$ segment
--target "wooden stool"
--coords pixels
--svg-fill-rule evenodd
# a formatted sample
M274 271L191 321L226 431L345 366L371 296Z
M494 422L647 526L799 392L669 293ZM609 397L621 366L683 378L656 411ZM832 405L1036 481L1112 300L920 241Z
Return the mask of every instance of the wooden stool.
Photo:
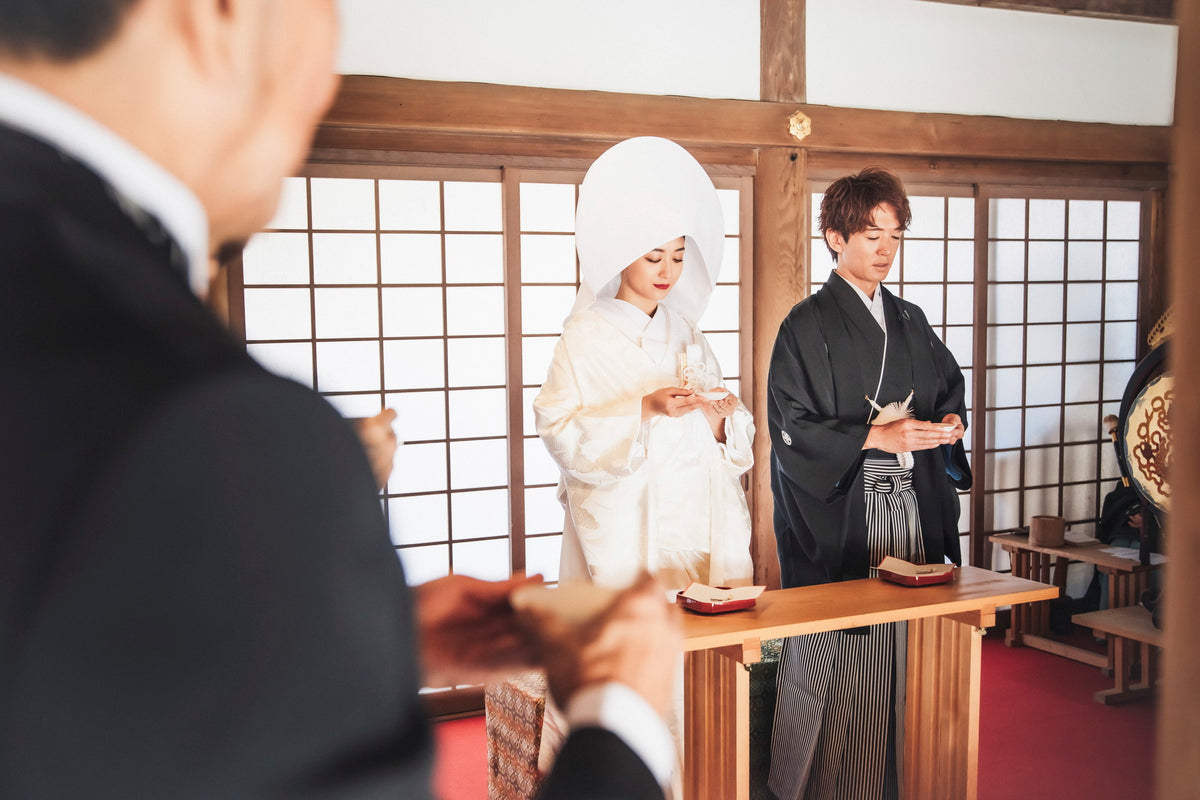
M1149 695L1153 690L1156 665L1151 648L1162 648L1164 633L1153 625L1150 612L1140 606L1127 606L1074 615L1073 620L1078 625L1092 628L1095 632L1104 634L1110 642L1114 655L1114 669L1115 685L1113 689L1097 691L1094 696L1096 702L1104 704L1123 703ZM1136 685L1132 681L1132 672L1137 661L1135 647L1140 649L1140 680Z

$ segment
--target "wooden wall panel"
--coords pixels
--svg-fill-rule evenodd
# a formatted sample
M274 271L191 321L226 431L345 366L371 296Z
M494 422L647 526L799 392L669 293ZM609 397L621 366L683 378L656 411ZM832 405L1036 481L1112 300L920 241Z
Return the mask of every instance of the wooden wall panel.
M1027 187L1048 186L1081 186L1123 189L1165 188L1167 180L1166 162L1137 164L1096 162L1067 162L1036 159L985 159L952 156L937 157L861 152L811 152L808 161L809 179L830 181L840 176L856 172L869 164L879 164L896 173L907 185L972 184L1018 185Z
M812 152L846 152L1062 161L1067 162L1166 163L1169 147L1169 127L1133 126L946 114L865 110L784 102L711 99L430 81L348 75L317 133L316 147L391 149L396 136L417 136L436 152L458 152L457 147L470 147L474 137L490 138L493 152L506 154L505 141L521 152L528 152L528 141L591 143L601 150L603 145L638 135L661 135L690 147L792 147L797 144L787 131L787 118L798 109L812 118L813 130L802 146Z
M1167 529L1167 549L1170 560L1165 577L1166 589L1164 667L1157 746L1158 760L1157 794L1160 800L1188 800L1195 798L1200 779L1200 685L1196 672L1200 659L1200 637L1196 623L1200 618L1200 582L1194 577L1200 569L1200 539L1195 521L1200 518L1200 451L1194 446L1200 439L1200 316L1194 312L1200 305L1200 273L1195 266L1195 221L1200 215L1200 2L1179 3L1179 31L1172 180L1170 189L1169 256L1172 262L1171 299L1184 313L1178 315L1172 355L1176 386L1171 428L1175 443L1170 482L1175 486Z

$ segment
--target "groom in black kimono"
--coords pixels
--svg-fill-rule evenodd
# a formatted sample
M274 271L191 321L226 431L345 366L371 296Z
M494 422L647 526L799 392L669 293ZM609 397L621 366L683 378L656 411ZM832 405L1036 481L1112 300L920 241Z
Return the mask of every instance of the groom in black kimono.
M964 380L955 359L933 331L920 308L893 295L883 286L910 220L909 204L899 179L878 167L836 180L824 194L819 223L836 266L823 288L793 308L779 329L770 366L768 406L775 533L784 588L869 577L885 555L926 563L960 560L957 489L970 487L970 473L960 441L965 431ZM903 632L889 625L802 637L788 641L781 666L770 786L782 800L803 797L889 798L897 796L895 720L902 719L903 685L896 678L904 647ZM897 420L875 424L876 408L894 403L902 407Z

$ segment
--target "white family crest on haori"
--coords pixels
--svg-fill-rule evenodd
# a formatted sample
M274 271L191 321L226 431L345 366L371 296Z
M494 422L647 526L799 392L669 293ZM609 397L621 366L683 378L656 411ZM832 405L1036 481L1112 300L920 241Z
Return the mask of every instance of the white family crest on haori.
M914 417L914 413L911 407L911 403L915 390L910 390L909 394L904 401L893 402L881 407L868 395L867 400L877 413L870 423L872 425L882 425L902 419ZM896 453L899 465L909 470L914 464L911 452Z
M613 297L619 287L621 271L645 254L682 235L685 239L684 267L678 284L671 290L668 303L670 308L695 323L706 308L721 267L724 249L724 223L719 198L707 173L682 146L660 137L639 137L619 142L600 156L590 167L582 183L576 213L576 246L580 257L581 287L573 311L585 309L597 298Z

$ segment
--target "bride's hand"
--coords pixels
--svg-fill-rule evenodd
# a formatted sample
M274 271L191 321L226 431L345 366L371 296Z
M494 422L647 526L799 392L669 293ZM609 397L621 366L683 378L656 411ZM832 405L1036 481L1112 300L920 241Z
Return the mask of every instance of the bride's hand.
M644 396L642 400L642 420L646 421L654 416L661 415L672 417L680 417L705 404L706 401L691 390L675 386L664 387Z

